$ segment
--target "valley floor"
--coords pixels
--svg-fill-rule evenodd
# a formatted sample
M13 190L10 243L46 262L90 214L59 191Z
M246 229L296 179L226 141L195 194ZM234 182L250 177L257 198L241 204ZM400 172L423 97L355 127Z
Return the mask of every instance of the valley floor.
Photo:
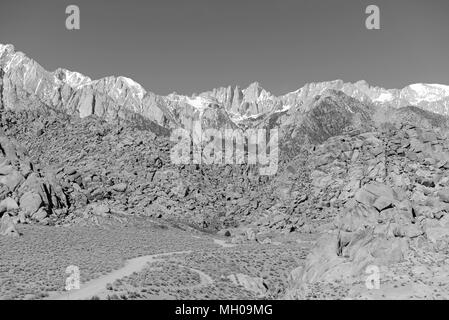
M216 237L163 224L148 220L143 219L133 222L97 226L91 224L62 227L53 227L33 225L20 225L19 230L21 237L0 237L1 258L0 267L0 299L205 299L267 299L280 297L284 294L290 272L302 263L309 250L310 242L303 242L302 246L292 238L269 244L250 243L233 246ZM65 291L66 280L69 275L65 270L72 265L80 269L81 290Z
M306 256L310 253L319 234L291 233L287 235L272 237L270 242L260 243L255 241L236 244L230 243L229 239L146 218L133 218L119 223L102 221L98 224L87 223L65 226L18 225L19 237L0 237L0 299L280 299L288 297L287 292L296 271L304 265ZM369 290L366 284L367 274L362 274L358 281L345 283L340 281L311 283L303 292L301 299L449 299L449 270L447 247L436 246L416 239L403 262L387 268L380 267L380 289ZM80 290L65 291L66 279L71 275L66 272L68 266L78 266L80 273Z

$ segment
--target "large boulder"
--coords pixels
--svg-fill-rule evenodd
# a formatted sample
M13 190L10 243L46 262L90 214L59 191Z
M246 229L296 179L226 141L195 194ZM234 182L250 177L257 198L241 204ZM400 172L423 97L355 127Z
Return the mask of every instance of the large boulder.
M13 170L12 172L7 175L1 176L0 177L0 184L5 184L3 185L7 186L10 191L14 191L24 180L24 178L22 174L18 171L17 170Z
M376 224L379 218L379 213L375 208L358 203L349 201L346 208L345 208L339 213L335 219L334 223L338 228L340 230L347 232L352 232L365 229Z
M63 208L68 206L68 202L67 197L61 185L61 180L56 177L56 173L51 170L44 169L41 173L31 172L23 182L18 189L19 195L27 194L31 192L40 196L43 205L48 209L50 214L52 213L54 209L58 209Z
M26 215L30 216L34 214L34 213L38 211L42 204L42 200L41 196L37 193L32 191L28 191L22 195L19 201L20 205L20 209L26 213Z
M376 196L373 194L369 192L364 189L360 189L356 192L355 196L355 200L365 205L372 205L376 200Z
M366 205L372 205L378 198L382 198L382 203L385 203L385 201L389 201L393 202L397 197L396 192L390 187L382 183L378 182L374 182L367 184L361 189L356 193L355 198L357 201Z
M4 213L0 221L0 236L13 236L15 237L20 235L16 228L14 223L11 217L6 213Z
M408 242L406 238L396 238L390 239L383 235L375 234L372 229L366 229L356 232L342 232L327 234L320 238L316 246L306 260L305 266L299 269L295 269L291 277L292 281L291 286L287 293L287 298L304 298L307 291L310 285L317 282L324 282L329 283L338 281L351 284L362 280L366 270L371 264L379 267L388 266L402 261L408 249Z
M127 187L127 184L125 183L118 183L120 184L116 184L112 186L112 190L116 191L117 192L122 192L126 191Z
M444 188L439 191L438 192L438 196L441 201L447 203L449 203L449 188Z
M254 277L239 273L235 274L233 274L228 277L231 281L233 283L236 285L241 285L247 290L255 293L257 296L262 297L266 295L268 288L262 278Z
M36 220L37 221L41 222L46 218L48 214L46 210L42 207L32 215L32 218Z
M7 198L1 201L0 204L0 214L6 212L14 210L17 210L19 207L15 200L9 197L7 197Z

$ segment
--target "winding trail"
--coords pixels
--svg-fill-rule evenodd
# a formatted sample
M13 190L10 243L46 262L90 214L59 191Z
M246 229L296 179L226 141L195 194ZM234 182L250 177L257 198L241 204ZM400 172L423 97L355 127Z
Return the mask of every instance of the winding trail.
M121 279L134 273L141 271L150 264L162 259L163 258L178 254L187 254L192 253L192 249L185 251L180 251L149 255L133 258L126 262L125 266L108 274L82 284L80 289L61 293L59 292L50 295L47 299L50 300L83 300L92 298L94 296L99 296L106 291L107 284L111 284L116 280ZM211 277L202 271L197 269L187 267L180 265L181 266L197 273L200 277L200 283L192 286L185 286L191 289L209 285L213 283L214 281ZM228 244L221 240L213 239L214 243L223 247L233 247L234 245Z
M106 290L106 285L120 279L142 270L149 264L168 256L179 254L188 254L193 251L179 251L177 252L173 252L158 254L144 256L131 259L126 262L125 266L108 274L82 284L80 290L73 290L52 296L47 299L54 300L84 300L100 294Z

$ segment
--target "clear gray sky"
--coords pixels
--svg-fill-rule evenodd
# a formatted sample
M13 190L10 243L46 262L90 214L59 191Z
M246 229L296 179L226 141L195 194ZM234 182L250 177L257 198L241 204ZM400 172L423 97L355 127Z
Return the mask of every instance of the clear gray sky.
M363 79L371 84L391 88L402 87L410 83L421 82L449 84L449 0L274 0L270 1L258 0L122 0L0 0L0 43L10 43L36 60L48 70L63 67L83 73L94 79L110 75L127 76L142 84L146 89L161 94L167 94L174 91L185 94L204 91L220 86L235 85L246 86L255 80L276 95L295 90L309 82L333 80L338 78L351 82ZM70 4L79 5L81 13L81 29L77 31L65 30L65 7ZM381 30L366 30L365 25L365 8L370 4L379 5L381 12Z

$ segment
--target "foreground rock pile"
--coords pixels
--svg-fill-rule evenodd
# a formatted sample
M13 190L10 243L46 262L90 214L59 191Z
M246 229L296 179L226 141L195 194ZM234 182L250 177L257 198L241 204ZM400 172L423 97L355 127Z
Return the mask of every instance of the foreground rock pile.
M58 216L62 216L66 214L69 203L65 192L55 175L55 172L49 171L43 171L38 168L35 168L23 148L18 144L4 136L0 136L0 215L2 216L0 226L0 231L1 235L19 235L14 225L19 222L22 223L38 222L44 224L48 224L55 220Z
M449 141L444 134L434 129L421 128L411 124L401 124L394 126L388 126L379 132L355 133L331 138L316 150L316 167L312 174L311 197L317 197L327 203L326 217L335 216L331 228L319 241L314 251L310 254L304 267L297 269L292 275L292 282L288 297L293 298L306 298L316 283L323 283L329 285L341 282L352 285L366 278L366 271L368 267L391 268L407 261L414 267L419 267L424 253L416 254L417 250L424 247L433 251L446 247L449 241L449 201L448 197L449 175L447 169L449 165ZM421 267L425 270L439 265L426 263ZM447 274L443 264L438 272Z

